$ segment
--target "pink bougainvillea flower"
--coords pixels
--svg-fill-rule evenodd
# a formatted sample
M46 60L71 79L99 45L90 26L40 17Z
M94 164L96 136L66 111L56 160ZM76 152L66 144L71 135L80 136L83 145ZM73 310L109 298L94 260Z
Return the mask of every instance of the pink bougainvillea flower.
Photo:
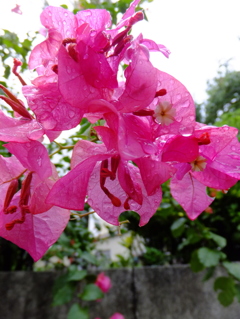
M120 313L116 313L112 315L109 319L125 319L125 317Z
M12 12L22 15L22 11L21 10L20 5L16 4L16 6L12 9L11 10Z
M119 225L118 218L122 212L130 209L136 211L140 216L140 226L146 224L157 208L161 200L161 190L157 189L154 194L148 196L140 176L138 168L124 160L122 160L117 152L113 149L107 150L104 144L97 144L86 141L79 141L75 146L72 158L72 170L65 176L58 181L51 190L47 199L49 203L65 208L83 210L86 195L88 195L88 200L89 204L101 218L114 225ZM113 144L109 141L108 145ZM106 141L107 135L104 136ZM112 136L108 136L110 140ZM102 128L109 130L109 128Z
M107 293L111 287L112 286L111 283L111 279L102 272L99 274L98 275L96 279L95 284L95 285L99 287L102 291L103 293Z
M32 142L20 144L11 142L4 146L16 156L0 160L1 171L0 174L2 182L0 186L1 191L0 200L0 236L15 243L20 247L28 251L35 261L42 257L46 251L58 238L66 226L70 215L69 211L58 207L54 207L50 204L44 202L50 190L58 178L57 173L50 163L46 149L40 142L32 141ZM18 192L18 179L23 175L25 176L20 190ZM9 164L14 165L10 173L9 169Z
M237 182L240 177L240 171L237 165L240 158L240 145L236 137L237 129L225 126L226 127L212 127L204 126L194 132L195 141L197 139L199 147L199 153L194 160L190 160L185 163L175 165L178 171L171 182L171 191L172 195L186 211L190 219L194 219L203 211L207 208L214 199L208 196L206 192L206 187L209 187L217 189L226 190L233 186Z

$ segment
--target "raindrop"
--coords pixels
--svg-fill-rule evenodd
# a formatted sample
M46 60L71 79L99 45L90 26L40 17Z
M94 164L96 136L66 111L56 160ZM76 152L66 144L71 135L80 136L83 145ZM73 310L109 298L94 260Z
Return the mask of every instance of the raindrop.
M83 58L83 59L87 60L85 59L88 59L88 54L85 54Z
M230 148L234 151L236 151L236 147L234 146L233 146Z
M38 167L39 165L41 168L42 164L42 158L40 156L37 160Z
M73 111L69 111L69 113L68 114L71 119L75 116L75 112Z

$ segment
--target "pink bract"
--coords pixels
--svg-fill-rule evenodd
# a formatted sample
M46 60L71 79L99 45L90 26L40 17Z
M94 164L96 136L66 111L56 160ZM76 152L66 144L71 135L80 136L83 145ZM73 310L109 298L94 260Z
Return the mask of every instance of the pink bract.
M100 274L99 273L95 282L95 285L99 287L101 289L103 293L107 293L111 287L112 286L111 283L111 279L102 272Z

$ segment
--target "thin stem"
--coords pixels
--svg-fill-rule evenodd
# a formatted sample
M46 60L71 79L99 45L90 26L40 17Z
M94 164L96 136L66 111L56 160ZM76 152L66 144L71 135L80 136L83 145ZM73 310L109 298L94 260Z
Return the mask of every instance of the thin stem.
M94 211L86 213L85 214L71 213L71 215L78 216L80 218L82 218L92 214L96 212Z
M63 146L57 142L55 141L53 141L55 144L59 146L59 148L48 156L51 157L59 152L64 149L73 149L74 147L74 145L67 146Z
M6 183L10 182L16 179L18 179L29 169L25 169L25 170L18 175L19 176L14 177L11 179L4 182L3 183L3 184Z

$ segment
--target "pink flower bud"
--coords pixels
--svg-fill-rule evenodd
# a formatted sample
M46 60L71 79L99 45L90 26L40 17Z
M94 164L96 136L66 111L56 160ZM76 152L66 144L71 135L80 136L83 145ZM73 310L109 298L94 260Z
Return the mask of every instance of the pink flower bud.
M106 277L103 272L98 275L96 280L95 285L99 287L102 291L104 293L108 292L108 291L111 287L111 281L109 277L107 275Z
M125 319L123 315L119 313L116 313L112 315L109 319Z

